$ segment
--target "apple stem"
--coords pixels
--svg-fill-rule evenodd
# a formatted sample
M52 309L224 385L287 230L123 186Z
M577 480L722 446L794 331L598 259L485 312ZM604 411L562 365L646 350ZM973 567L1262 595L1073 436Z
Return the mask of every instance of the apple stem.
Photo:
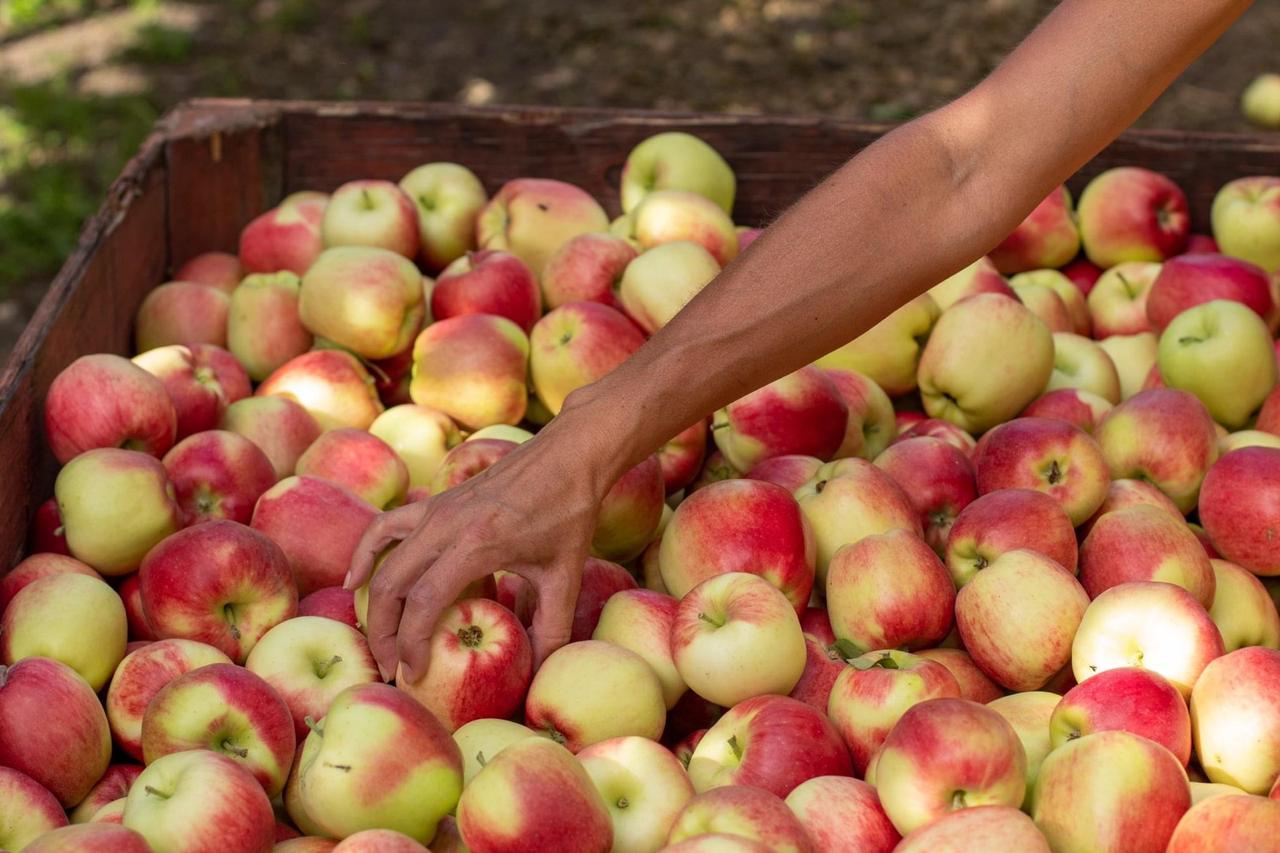
M221 743L221 748L226 752L244 759L248 758L248 752L247 748L237 747L228 740Z
M332 658L327 661L322 661L316 665L316 676L322 679L326 677L332 667L342 662L342 657L335 654Z
M476 760L479 765L483 768L487 763L487 759L485 756L483 751L478 751L476 755Z
M1060 483L1062 479L1062 470L1057 460L1054 460L1051 464L1050 470L1048 474L1048 480L1051 485L1056 485Z
M736 735L730 737L727 743L737 760L741 762L743 755L743 751L741 746L737 739Z
M147 794L164 799L168 799L170 796L149 785L146 786L144 786L144 790Z
M698 617L699 619L717 627L723 627L725 621L721 620L718 620L704 612L699 612Z
M821 494L824 490L828 482L827 480L819 480L814 487L816 493Z
M241 634L235 622L235 613L234 606L229 603L223 607L224 615L229 625L230 632L233 639L237 641L241 640Z
M951 802L953 810L958 810L966 808L966 795L964 791L958 790L953 793L952 800Z
M317 734L318 736L323 737L323 727L312 716L308 715L304 717L304 723L308 728L311 731Z
M709 428L713 431L729 428L730 424L726 421L727 422L723 422L714 424Z

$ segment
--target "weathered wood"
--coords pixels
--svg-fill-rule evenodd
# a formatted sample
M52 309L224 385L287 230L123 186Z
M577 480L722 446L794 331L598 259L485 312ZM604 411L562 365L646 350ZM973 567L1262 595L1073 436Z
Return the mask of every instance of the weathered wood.
M44 445L41 411L48 385L60 370L80 355L104 351L128 354L133 317L146 291L164 280L174 264L205 250L234 250L240 228L286 193L304 189L330 190L360 176L395 180L420 163L447 158L470 166L492 190L515 176L551 177L576 183L595 195L613 215L619 212L617 186L624 158L632 146L658 130L679 129L699 135L724 153L740 179L736 219L745 224L764 224L835 167L883 134L888 127L808 117L728 116L531 107L468 108L446 104L266 102L199 99L170 112L112 187L100 212L87 223L78 246L53 283L0 378L0 573L20 553L31 512L48 493L54 466ZM1211 200L1224 182L1247 175L1280 173L1280 142L1273 137L1148 131L1125 134L1070 182L1075 193L1097 172L1118 165L1146 166L1168 174L1189 192L1196 230L1207 231Z

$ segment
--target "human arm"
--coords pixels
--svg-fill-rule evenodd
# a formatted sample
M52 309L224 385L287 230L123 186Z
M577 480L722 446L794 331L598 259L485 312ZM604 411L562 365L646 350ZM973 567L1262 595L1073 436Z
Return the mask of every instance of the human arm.
M905 302L991 249L1045 196L1122 131L1251 4L1246 0L1067 0L987 79L955 102L893 131L844 165L798 202L631 358L600 381L571 395L560 415L536 437L480 476L438 497L385 514L372 525L353 562L351 585L368 579L375 550L403 538L373 582L369 621L370 644L387 674L403 659L410 680L423 673L430 633L441 610L472 580L500 568L528 576L539 596L533 634L539 659L567 639L580 572L600 498L617 478L689 423L851 340Z

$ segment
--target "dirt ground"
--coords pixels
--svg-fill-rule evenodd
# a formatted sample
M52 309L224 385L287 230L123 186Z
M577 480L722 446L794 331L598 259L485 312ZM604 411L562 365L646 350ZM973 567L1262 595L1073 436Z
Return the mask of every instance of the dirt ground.
M1057 3L1053 0L478 0L199 0L157 4L172 15L141 31L136 45L70 71L73 97L114 104L123 96L147 108L129 112L131 122L146 122L181 99L202 95L277 98L355 98L605 106L782 114L803 113L881 120L907 119L943 102L980 80ZM1172 88L1139 123L1144 126L1233 131L1247 129L1237 107L1241 90L1258 72L1280 69L1280 2L1263 0ZM0 357L11 345L77 230L78 214L63 222L52 248L37 254L0 297ZM83 178L75 188L89 210L118 166L95 141L88 145ZM0 213L7 185L12 207L41 188L3 171L4 138L0 132ZM0 110L5 104L4 57L23 42L0 31ZM0 262L20 238L0 227ZM71 42L62 51L72 56L93 53ZM99 7L118 10L122 3L100 0Z

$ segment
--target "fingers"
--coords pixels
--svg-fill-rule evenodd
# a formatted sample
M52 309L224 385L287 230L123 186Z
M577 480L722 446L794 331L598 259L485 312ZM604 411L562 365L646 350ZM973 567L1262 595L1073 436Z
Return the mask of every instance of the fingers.
M425 514L427 501L404 506L378 515L370 523L353 553L351 564L342 586L350 591L367 583L372 575L377 556L393 541L404 539L414 531Z
M476 567L477 563L468 553L454 549L418 578L408 593L400 620L397 649L403 676L410 684L419 681L426 673L430 660L432 635L442 613L456 601L470 583L485 572Z
M438 555L428 541L420 533L411 535L387 556L370 585L367 625L367 637L370 648L384 680L390 680L395 674L398 664L397 637L407 596L418 577L427 571Z
M535 668L540 666L546 657L569 641L581 581L582 561L562 560L540 572L531 579L537 593L537 603L530 632L535 664Z

